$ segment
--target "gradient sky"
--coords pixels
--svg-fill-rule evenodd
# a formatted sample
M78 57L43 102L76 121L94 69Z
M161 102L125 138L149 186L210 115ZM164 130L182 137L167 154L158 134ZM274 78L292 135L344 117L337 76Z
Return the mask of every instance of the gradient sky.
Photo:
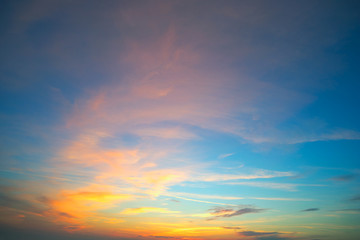
M2 1L0 9L0 99L1 142L0 155L0 239L139 240L354 240L360 235L360 6L360 1L239 1L157 1L153 0L143 1L21 1Z

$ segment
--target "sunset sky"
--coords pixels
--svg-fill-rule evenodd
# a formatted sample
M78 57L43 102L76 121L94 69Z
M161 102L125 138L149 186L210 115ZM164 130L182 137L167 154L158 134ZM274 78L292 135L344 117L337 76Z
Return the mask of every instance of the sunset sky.
M191 0L127 0L28 1L9 0L0 2L0 22L0 240L287 240L357 240L360 233L360 1L300 0L229 1Z

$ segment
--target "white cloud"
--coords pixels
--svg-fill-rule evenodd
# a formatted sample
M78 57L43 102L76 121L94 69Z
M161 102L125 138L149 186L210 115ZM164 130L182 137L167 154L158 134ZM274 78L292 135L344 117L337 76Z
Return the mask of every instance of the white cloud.
M297 191L297 187L301 186L318 187L322 187L327 185L315 184L302 184L284 183L264 182L229 182L231 183L226 183L224 184L235 185L239 185L255 187L267 188L272 189L276 189L290 191Z

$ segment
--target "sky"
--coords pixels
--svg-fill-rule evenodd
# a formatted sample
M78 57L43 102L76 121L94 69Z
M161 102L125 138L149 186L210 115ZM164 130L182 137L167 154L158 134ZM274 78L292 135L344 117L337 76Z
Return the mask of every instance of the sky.
M360 235L360 11L360 1L312 1L276 0L272 1L152 0L123 1L119 0L39 1L2 1L0 12L0 226L0 240L29 239L112 240L352 240Z

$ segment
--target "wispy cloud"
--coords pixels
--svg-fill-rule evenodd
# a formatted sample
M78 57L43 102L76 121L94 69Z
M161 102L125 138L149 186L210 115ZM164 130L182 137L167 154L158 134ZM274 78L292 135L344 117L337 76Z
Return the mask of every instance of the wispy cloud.
M345 182L351 181L357 178L358 176L358 174L348 174L344 175L341 175L330 178L330 180L336 181Z
M225 154L222 154L218 156L219 159L223 159L231 156L235 154L233 153L229 153Z
M309 134L304 136L284 137L283 139L284 143L291 144L296 144L310 142L326 141L347 140L359 140L360 138L360 132L344 129L341 129L337 130L333 130L332 132L328 133L321 133L321 132L315 135L313 135Z
M235 200L244 199L244 197L225 196L217 195L213 195L199 194L189 193L177 192L173 192L168 194L173 194L179 196L193 197L197 198L206 199L214 199L231 200Z
M178 196L174 194L164 194L162 195L173 197L184 200L189 201L201 203L204 203L216 205L235 206L238 206L235 204L231 204L227 203L217 202L202 200L190 198Z
M248 231L243 231L241 232L237 232L241 235L246 236L257 236L272 235L276 235L280 233L276 232L264 232Z
M237 230L242 228L240 227L227 227L225 226L222 228L226 229Z
M309 212L318 211L321 209L317 208L307 208L309 209L300 210L303 212Z
M245 179L249 180L250 179L265 179L281 177L287 177L294 176L294 172L287 172L275 171L262 169L258 169L251 172L253 173L247 174L240 174L242 173L236 174L208 174L200 176L195 176L193 180L194 181L206 181L204 182L223 181L236 180Z
M40 205L35 203L37 201L28 197L17 196L15 192L21 189L17 189L9 190L1 186L0 191L1 189L0 196L0 205L3 210L5 209L8 211L13 211L17 213L18 214L24 214L24 213L33 215L42 216L45 209ZM11 220L10 218L9 221Z
M137 208L128 208L122 211L121 214L129 214L131 215L145 213L179 213L179 211L172 211L165 208L149 207L141 207Z
M348 209L343 209L334 210L332 211L340 213L353 214L359 214L360 212L360 208L350 208Z
M154 137L166 139L178 139L189 140L199 138L199 137L192 132L186 129L185 129L178 126L176 127L166 127L168 128L160 127L156 127L150 128L152 127L143 128L139 128L134 131L137 135L145 137Z
M155 238L160 239L172 239L176 237L162 236L154 236Z
M256 231L247 230L249 231L244 231L238 232L239 235L245 238L249 238L259 240L285 240L296 239L298 238L289 237L280 232L276 232Z
M250 199L262 200L275 201L314 201L314 199L300 198L290 198L270 197L249 197L243 196L245 197L231 196L214 195L198 194L191 193L177 192L168 192L169 195L180 196L197 198L204 199L212 199L231 200Z
M285 198L269 197L249 197L249 199L265 200L274 201L314 201L314 199L304 198Z
M284 183L264 182L230 182L232 183L227 183L225 184L236 185L240 185L256 187L266 188L282 190L291 191L297 191L297 187L301 186L310 187L322 187L327 185L315 184L302 184Z
M251 207L240 208L242 207L234 208L228 208L218 207L209 210L211 215L212 215L216 218L225 218L243 215L246 214L254 213L258 213L266 211L266 209L263 209Z
M360 201L360 195L357 195L351 198L350 197L350 201Z

